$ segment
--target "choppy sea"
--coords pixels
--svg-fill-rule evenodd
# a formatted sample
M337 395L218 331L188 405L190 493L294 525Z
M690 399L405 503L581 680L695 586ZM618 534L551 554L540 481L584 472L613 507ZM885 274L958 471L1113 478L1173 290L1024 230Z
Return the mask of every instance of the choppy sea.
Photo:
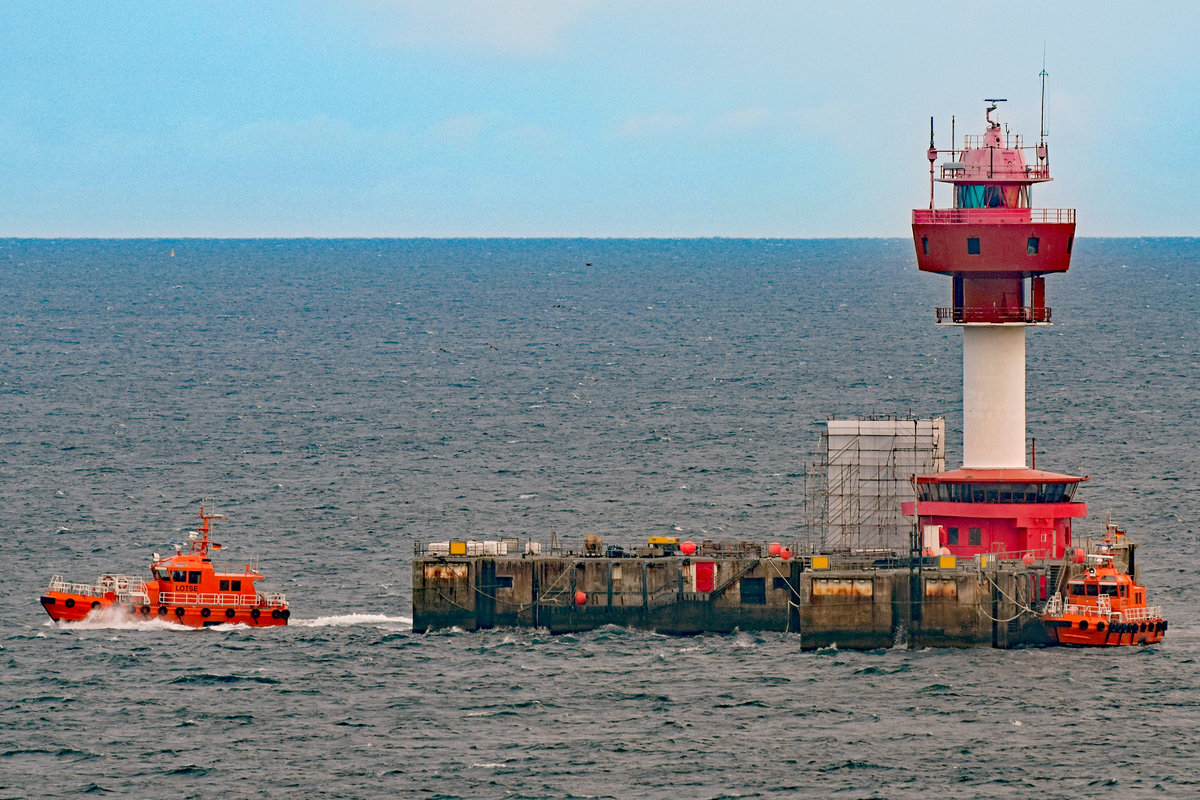
M674 638L616 628L559 637L537 630L411 632L410 561L414 542L507 536L628 541L662 533L769 541L800 537L805 470L825 418L859 415L945 415L951 464L961 463L961 334L934 324L933 306L949 304L949 282L918 273L909 240L312 240L0 241L0 798L778 798L1051 798L1200 796L1199 624L1200 240L1080 239L1069 274L1046 280L1055 325L1028 333L1028 420L1040 467L1090 476L1079 495L1091 508L1075 535L1099 534L1108 514L1140 542L1141 576L1172 625L1162 645L1109 652L1064 649L801 651L793 635L760 633ZM202 497L229 517L216 528L229 561L258 557L266 589L287 592L293 613L288 628L191 630L115 617L56 627L36 601L52 574L89 582L102 573L145 575L150 554L191 528Z

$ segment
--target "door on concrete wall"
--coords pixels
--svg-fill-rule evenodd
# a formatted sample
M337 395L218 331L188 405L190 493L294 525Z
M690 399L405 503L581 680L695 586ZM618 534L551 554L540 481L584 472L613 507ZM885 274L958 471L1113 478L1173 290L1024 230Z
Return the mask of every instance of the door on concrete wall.
M696 592L707 593L712 592L714 588L716 566L715 562L702 561L700 562L695 562L695 574Z

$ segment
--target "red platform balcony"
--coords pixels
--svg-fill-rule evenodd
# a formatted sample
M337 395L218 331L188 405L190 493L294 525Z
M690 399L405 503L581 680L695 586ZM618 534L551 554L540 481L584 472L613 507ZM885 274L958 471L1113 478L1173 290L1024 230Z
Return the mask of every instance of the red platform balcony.
M1029 306L1017 307L972 307L957 306L953 307L936 307L937 323L955 323L960 324L973 322L1004 323L1049 324L1051 320L1051 307L1038 307Z
M912 222L916 224L989 224L1021 222L1038 223L1075 223L1075 208L940 208L938 209L914 209Z

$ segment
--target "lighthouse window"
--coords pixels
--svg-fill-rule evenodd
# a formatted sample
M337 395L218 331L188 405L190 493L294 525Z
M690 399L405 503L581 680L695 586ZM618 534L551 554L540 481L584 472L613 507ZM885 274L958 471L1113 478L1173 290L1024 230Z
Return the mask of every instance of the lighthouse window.
M968 544L974 546L981 545L981 528L969 528L968 533Z
M968 254L980 254L980 241L978 237L968 237L967 242L967 250Z
M1030 194L1027 186L1011 185L958 184L955 188L956 208L1028 208L1030 204Z
M1039 243L1039 237L1029 237L1027 241L1027 254L1034 255L1038 253Z

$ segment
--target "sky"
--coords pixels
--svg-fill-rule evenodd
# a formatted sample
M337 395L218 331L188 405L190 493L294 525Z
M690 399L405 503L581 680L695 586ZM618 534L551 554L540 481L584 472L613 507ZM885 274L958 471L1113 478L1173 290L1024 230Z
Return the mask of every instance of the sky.
M1200 15L1185 3L1073 2L751 2L627 0L286 0L124 0L5 0L0 12L0 237L907 237L911 208L928 205L928 120L934 116L937 145L950 146L952 114L957 138L984 130L983 98L1006 97L997 116L1031 145L1037 139L1043 58L1048 75L1044 105L1054 182L1034 189L1034 206L1077 208L1079 236L1194 236L1200 234L1200 152L1191 137L1200 129Z

